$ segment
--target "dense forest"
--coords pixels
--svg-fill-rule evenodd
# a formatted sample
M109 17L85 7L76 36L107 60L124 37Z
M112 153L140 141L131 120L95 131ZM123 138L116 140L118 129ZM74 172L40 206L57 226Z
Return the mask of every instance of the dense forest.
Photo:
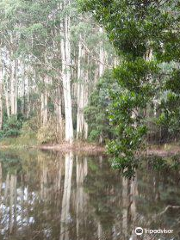
M180 240L180 29L180 0L0 0L0 239L7 240L154 240Z
M126 169L127 174L131 174L137 166L135 155L144 143L162 143L179 140L180 127L179 60L180 51L179 30L180 17L179 12L180 5L179 1L154 0L121 0L101 0L51 0L24 1L20 0L2 0L0 4L0 128L1 143L9 138L13 139L17 137L21 139L20 143L47 144L66 142L71 143L78 140L87 140L102 144L107 144L109 153L113 156L115 167Z
M90 14L80 14L78 11L78 6L76 1L43 1L1 1L0 8L0 18L1 22L0 26L1 42L1 72L0 76L1 82L0 93L1 97L0 106L0 120L1 138L8 137L12 137L22 134L35 134L40 143L48 143L65 141L72 142L76 139L87 139L88 135L88 126L84 114L84 109L88 104L90 93L95 89L95 85L106 69L112 68L116 62L116 58L113 49L109 43L103 29L92 18Z

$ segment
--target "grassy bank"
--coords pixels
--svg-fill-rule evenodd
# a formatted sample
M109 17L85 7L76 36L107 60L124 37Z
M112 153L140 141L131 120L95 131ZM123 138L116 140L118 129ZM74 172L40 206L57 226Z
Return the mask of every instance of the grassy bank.
M33 136L23 137L25 136L13 137L4 138L0 140L0 146L1 150L3 147L3 149L8 148L18 149L25 148L30 148L36 146L37 146L37 140L35 136L36 135L31 135Z

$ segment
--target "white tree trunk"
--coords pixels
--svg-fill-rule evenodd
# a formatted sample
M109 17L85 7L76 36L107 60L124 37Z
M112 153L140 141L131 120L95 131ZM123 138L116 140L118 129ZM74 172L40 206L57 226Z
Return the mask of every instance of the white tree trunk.
M61 40L61 51L62 65L62 69L63 89L64 94L65 114L65 139L67 142L72 143L73 141L73 129L72 112L72 108L71 89L71 71L70 67L71 61L71 57L70 38L70 19L71 18L66 15L63 22L61 24L62 37ZM68 2L64 1L65 5L66 4Z
M59 85L56 92L55 105L55 109L57 121L57 132L58 134L57 139L60 141L58 142L62 142L63 138L63 129L64 131L63 127L62 112L62 99L60 86Z
M85 120L84 113L84 109L88 102L88 70L85 71L82 67L81 65L81 61L85 61L85 49L84 51L82 44L81 37L80 35L79 45L78 64L78 72L77 95L77 136L76 136L78 140L80 138L87 139L88 135L88 125Z
M44 85L44 89L41 94L41 122L44 127L47 124L48 120L48 94L47 87L49 83L49 78L46 74L46 76L44 76L43 83Z
M1 52L0 54L0 130L2 129L3 119L3 101L2 103L3 97L3 68L1 58Z
M6 88L5 90L5 86L4 88L5 96L6 108L8 119L10 116L10 111L9 98L8 90Z
M13 60L11 64L11 76L10 91L10 95L11 111L11 115L17 115L17 60Z
M104 71L105 57L104 48L103 47L103 43L101 40L100 44L100 48L99 59L99 77L101 77L103 75ZM103 29L104 28L100 27L100 33L103 34Z
M47 95L47 93L41 93L41 121L43 126L44 126L46 125L48 120L47 105L47 98L48 100Z
M3 184L2 179L2 165L0 161L0 204L1 206L2 196L2 182Z
M14 104L14 64L12 61L11 70L11 75L10 90L10 96L11 110L11 115L13 115L15 111Z

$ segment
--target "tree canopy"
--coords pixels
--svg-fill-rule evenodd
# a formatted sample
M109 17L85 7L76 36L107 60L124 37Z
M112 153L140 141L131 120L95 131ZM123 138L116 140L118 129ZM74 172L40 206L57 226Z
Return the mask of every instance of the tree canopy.
M178 1L161 1L131 0L133 1L124 0L120 1L116 0L108 1L88 0L80 1L83 11L91 11L96 20L105 28L109 39L121 60L121 64L114 69L113 74L121 90L119 92L111 90L111 102L109 116L111 122L118 136L109 143L109 153L114 156L113 165L117 168L121 168L126 176L131 176L138 165L136 157L138 151L148 134L151 125L165 124L167 132L178 130L176 124L178 120L179 112L179 90L177 76L179 73L179 31L177 30L179 25L179 5ZM150 120L151 115L151 111L154 111L153 116Z

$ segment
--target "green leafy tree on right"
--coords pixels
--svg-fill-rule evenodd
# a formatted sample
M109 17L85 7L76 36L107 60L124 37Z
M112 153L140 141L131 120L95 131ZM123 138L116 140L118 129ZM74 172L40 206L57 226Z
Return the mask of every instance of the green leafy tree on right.
M132 177L135 170L139 165L137 156L147 135L148 130L147 117L147 109L152 105L156 112L157 110L155 107L157 102L158 94L163 94L167 87L171 94L179 95L179 89L173 87L176 81L176 77L179 72L178 68L172 69L167 76L161 68L161 64L165 62L170 63L174 60L178 65L180 54L180 47L178 26L179 24L179 3L175 1L155 0L89 0L79 0L81 6L84 11L91 11L96 19L105 29L110 40L114 46L116 52L121 58L121 65L114 69L113 76L116 80L121 90L122 91L114 91L113 88L110 92L111 103L109 111L109 117L114 129L116 133L116 137L108 145L108 151L113 157L113 167L121 169L125 177ZM167 106L162 106L160 117L163 119L163 114ZM171 109L168 108L169 113L171 110L178 111L175 108Z

